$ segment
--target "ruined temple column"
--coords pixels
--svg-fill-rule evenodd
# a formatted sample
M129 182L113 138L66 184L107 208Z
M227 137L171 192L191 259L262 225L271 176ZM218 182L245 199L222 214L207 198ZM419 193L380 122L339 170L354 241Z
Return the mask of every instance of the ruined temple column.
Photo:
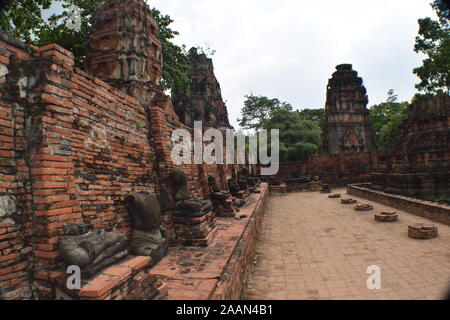
M343 64L336 67L337 70L329 81L327 88L326 115L326 121L324 131L322 138L322 152L331 154L369 151L374 149L373 139L371 130L371 126L368 119L369 115L369 110L367 109L368 99L362 78L358 77L358 73L352 69L352 65L348 64Z
M157 37L158 27L149 7L144 0L107 0L102 8L96 12L92 20L92 31L88 43L89 51L86 63L86 69L94 75L116 88L133 97L142 103L147 105L161 90L158 85L161 76L162 64L162 53L161 44Z
M192 48L189 52L189 60L191 67L189 72L189 76L191 83L185 92L174 92L173 95L174 108L181 121L189 127L194 127L194 121L202 121L204 128L232 128L229 121L227 108L222 97L220 85L214 73L213 61L202 53L198 53L196 48Z

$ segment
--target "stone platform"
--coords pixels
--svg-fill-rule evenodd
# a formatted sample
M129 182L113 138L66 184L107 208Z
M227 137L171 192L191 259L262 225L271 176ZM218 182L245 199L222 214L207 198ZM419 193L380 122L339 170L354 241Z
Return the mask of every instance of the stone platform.
M410 197L392 194L376 190L370 189L370 184L356 184L354 185L348 185L347 190L348 194L361 197L387 205L392 207L398 209L438 222L450 225L450 206L440 204L429 201L422 200Z
M190 218L184 217L174 217L173 219L175 226L175 233L177 237L177 242L183 245L188 246L208 246L214 236L216 232L216 219L214 213L211 211L201 217L194 217Z
M67 289L67 274L61 273L54 273L50 280L53 284L55 292L56 300L167 300L168 290L163 278L155 276L150 273L152 263L150 257L136 256L132 256L104 270L93 278L87 281L82 281L82 288L79 290L71 290Z
M271 185L269 186L271 195L273 193L287 193L287 186L286 184L283 184L279 185Z
M169 248L169 254L149 273L165 281L169 289L168 300L211 300L230 299L235 300L241 298L254 259L257 235L261 225L268 194L268 187L267 183L262 183L260 188L261 192L253 194L248 198L247 204L240 209L239 215L242 219L216 218L217 232L209 246L205 248L197 247L175 247Z
M287 183L287 191L290 192L294 192L313 191L317 191L321 190L322 186L322 182L318 181L311 181L313 182L305 183Z

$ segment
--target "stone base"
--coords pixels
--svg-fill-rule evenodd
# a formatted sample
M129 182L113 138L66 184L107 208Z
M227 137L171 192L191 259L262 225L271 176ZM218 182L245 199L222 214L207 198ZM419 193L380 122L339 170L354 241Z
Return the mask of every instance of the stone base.
M281 184L279 185L270 185L269 188L270 193L287 193L287 186L285 184Z
M408 226L408 235L410 238L417 239L432 239L438 237L438 229L436 226L432 225L420 224L415 224L417 225Z
M353 204L357 203L357 200L348 198L349 199L341 199L341 204Z
M97 276L90 280L82 282L82 288L78 290L69 290L66 284L68 274L62 273L58 276L51 279L55 289L55 299L58 300L166 300L168 296L168 289L163 277L150 274L152 262L150 257L135 256L104 270Z
M179 246L169 248L169 254L156 266L149 272L166 279L169 290L168 300L241 300L254 260L256 247L257 235L261 227L268 196L268 187L266 183L261 183L261 193L251 195L246 206L241 209L241 213L247 217L242 219L217 218L218 229L214 240L209 247L191 247Z
M227 200L225 205L222 201L211 201L213 202L214 214L218 217L233 217L233 219L236 215L236 211L233 206L233 202L235 198L231 198Z
M401 210L438 222L445 224L450 226L450 206L445 205L404 196L396 195L371 189L371 184L347 185L347 192L348 194L364 198Z
M395 213L397 212L381 212L383 213L377 214L375 216L375 221L380 222L394 222L398 221L398 214Z
M334 195L329 195L328 197L333 199L337 198L341 198L341 194L332 194Z
M162 237L158 232L159 237L157 238L153 235L149 233L136 230L133 230L131 238L131 254L139 256L147 256L151 258L151 263L153 267L155 265L168 254L168 245L167 240Z
M201 217L196 217L192 218L186 217L174 217L175 232L176 234L178 244L179 243L186 246L208 246L213 237L216 226L215 216L213 212L210 212Z
M362 205L357 205L354 207L355 211L370 211L374 210L374 207L372 205L368 204L360 204Z

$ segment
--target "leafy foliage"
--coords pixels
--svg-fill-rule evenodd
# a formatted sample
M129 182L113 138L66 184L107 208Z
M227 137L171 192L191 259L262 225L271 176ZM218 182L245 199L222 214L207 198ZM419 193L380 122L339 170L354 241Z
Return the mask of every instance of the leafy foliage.
M400 136L400 130L399 125L406 119L408 103L406 102L397 103L397 97L392 89L388 93L388 97L386 102L372 106L370 109L369 119L372 125L372 128L376 145L378 149L385 149L391 147Z
M321 130L317 122L312 120L303 120L298 112L285 109L277 109L272 112L271 117L264 122L264 128L269 130L272 129L280 129L280 161L284 162L291 161L302 161L313 155L318 153L320 142Z
M438 21L432 19L428 17L418 20L419 26L419 34L416 38L416 41L414 49L417 53L421 52L429 57L423 61L422 66L415 68L413 72L419 77L421 82L415 86L418 90L434 94L450 92L450 22L449 24L450 9L447 3L442 0L435 0L432 5L439 17Z
M30 42L35 32L45 23L41 13L43 9L47 9L51 6L52 0L10 0L8 1L2 0L2 9L0 12L0 29L5 31L17 38L26 42Z
M10 33L17 38L29 43L42 46L52 43L56 43L73 52L76 58L75 65L81 68L87 56L87 42L91 29L91 17L103 4L106 0L55 0L63 2L64 12L52 15L46 22L42 17L42 9L48 9L53 1L50 0L20 0L16 1L9 1L7 6L0 16L0 28ZM185 47L176 45L173 40L179 33L169 27L174 22L169 15L165 15L153 7L152 12L159 27L159 38L162 44L163 62L163 67L161 85L165 90L185 90L189 82L188 74L189 67L187 53ZM66 23L70 16L68 8L73 4L81 9L81 26L79 30L71 30Z
M267 97L263 96L256 96L252 94L244 96L246 99L244 103L244 107L241 112L242 114L242 118L237 120L242 128L247 129L260 129L263 127L264 121L270 118L273 112L277 110L281 110L292 111L293 107L289 103L281 102L277 99L271 99Z
M103 4L105 0L65 0L62 7L65 9L72 5L78 6L81 10L81 26L79 30L72 30L66 26L66 22L70 15L69 11L65 10L60 14L54 14L48 19L48 23L44 24L36 33L37 39L33 42L38 46L43 46L52 43L56 43L73 52L75 56L75 64L81 68L87 56L87 42L91 29L90 20L92 16Z
M190 68L188 53L185 45L179 46L173 43L172 40L180 33L170 28L170 25L174 22L169 15L164 15L157 9L153 8L152 11L153 15L159 26L159 38L162 44L163 62L161 85L166 91L171 89L176 92L185 92L190 82L188 75Z
M320 109L304 109L300 111L298 111L299 113L300 118L304 120L309 120L317 122L317 123L322 130L323 130L325 123L325 119L326 113L324 108Z

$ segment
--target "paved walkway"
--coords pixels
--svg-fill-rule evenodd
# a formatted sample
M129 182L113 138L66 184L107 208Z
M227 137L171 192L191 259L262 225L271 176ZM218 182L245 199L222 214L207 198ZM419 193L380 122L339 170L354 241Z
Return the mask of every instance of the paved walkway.
M271 197L267 211L257 252L257 261L253 268L249 284L243 299L261 299L265 300L286 299L291 300L322 299L441 299L450 284L450 226L432 222L439 227L439 238L431 240L415 240L407 237L407 225L427 220L422 218L353 196L362 203L371 203L376 207L374 211L359 213L353 210L353 205L340 205L340 199L330 199L325 195L315 192L305 192ZM367 290L367 268L374 264L381 268L381 290ZM382 210L398 211L400 222L384 224L374 221L374 214ZM345 189L333 191L346 195Z

